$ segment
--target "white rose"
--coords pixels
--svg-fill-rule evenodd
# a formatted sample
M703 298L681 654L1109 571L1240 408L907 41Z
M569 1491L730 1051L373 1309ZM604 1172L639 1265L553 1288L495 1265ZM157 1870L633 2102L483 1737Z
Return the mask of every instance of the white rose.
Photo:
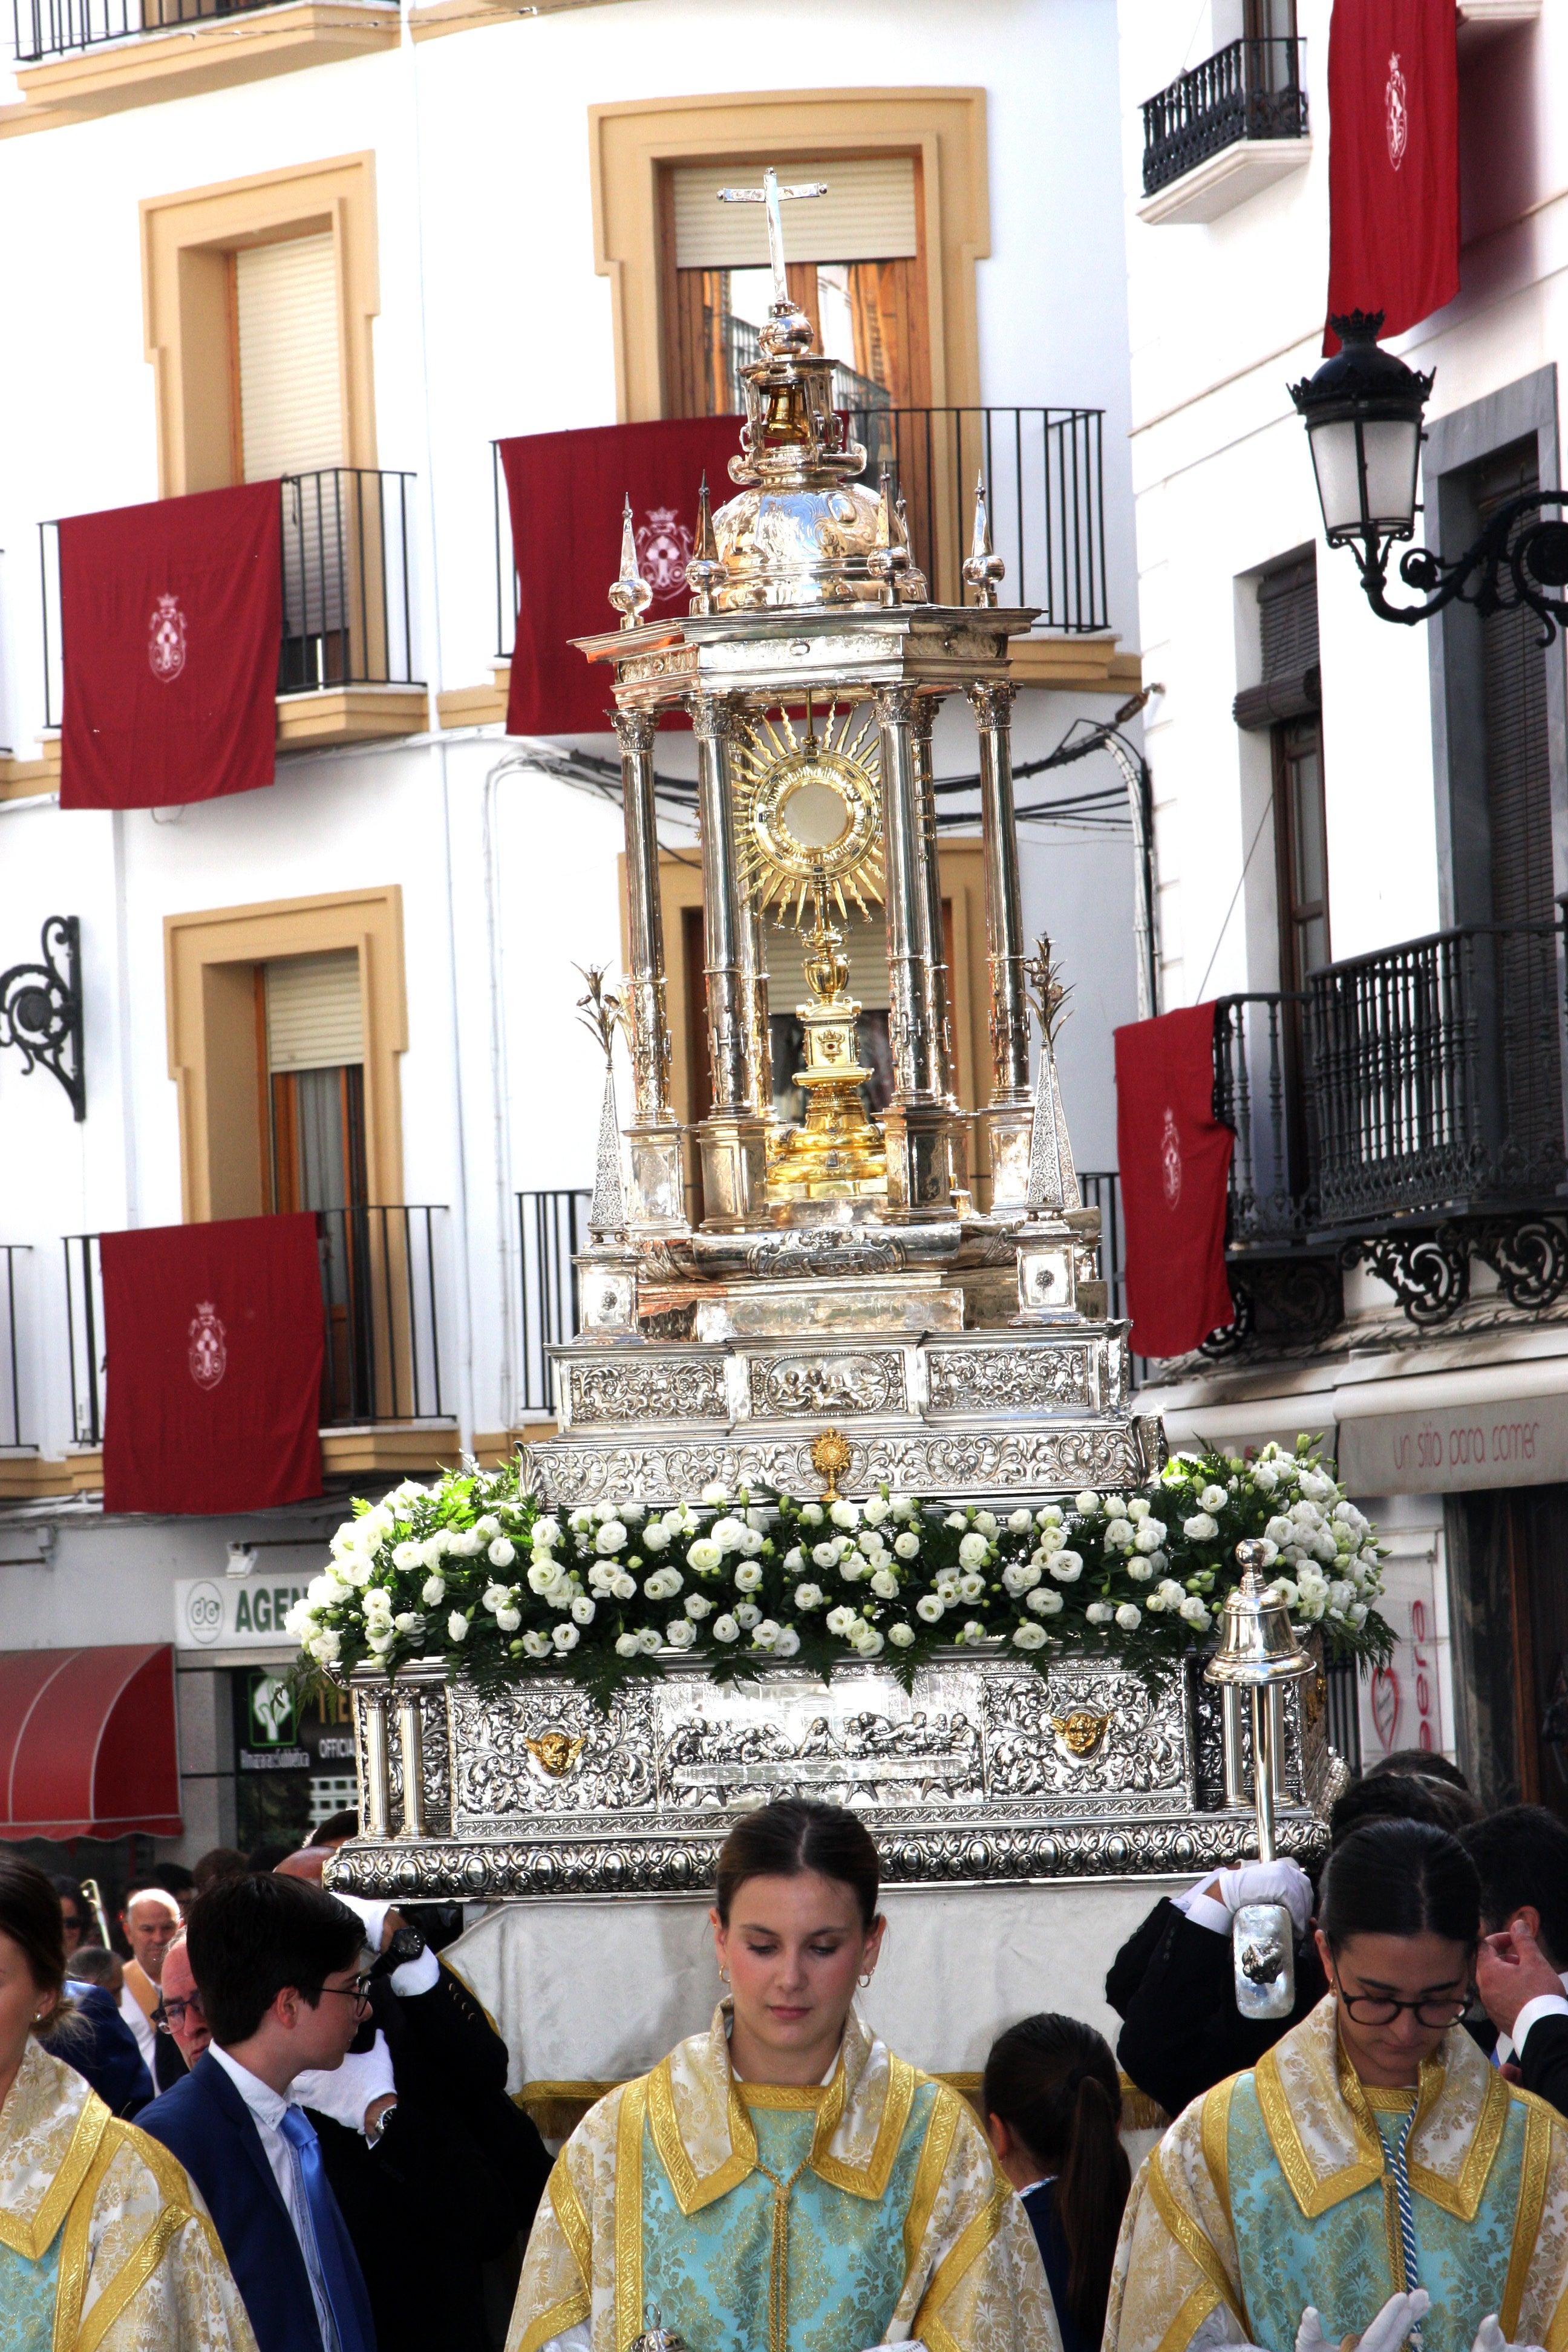
M405 1573L421 1564L422 1546L411 1540L405 1540L395 1548L392 1556L394 1567Z
M693 1593L688 1595L683 1605L688 1618L698 1623L714 1611L715 1603L704 1595Z
M781 1630L773 1645L773 1655L783 1657L792 1656L798 1654L801 1646L799 1634L793 1626L784 1626Z
M773 1650L779 1637L782 1629L776 1621L763 1617L752 1630L752 1640L753 1648L767 1651Z
M841 1529L851 1530L858 1528L860 1525L861 1514L858 1505L846 1499L841 1499L832 1504L829 1515L833 1524Z
M492 1613L507 1603L511 1595L508 1587L491 1582L486 1589L481 1597L483 1607Z
M596 1603L585 1595L580 1595L571 1602L571 1616L578 1626L585 1627L594 1622L596 1612Z
M708 1537L697 1539L689 1546L687 1555L689 1564L694 1570L710 1571L721 1566L722 1553L718 1544Z
M803 1611L809 1612L821 1606L824 1597L821 1586L811 1582L802 1582L795 1589L795 1604Z
M636 1579L630 1574L623 1570L616 1573L611 1580L609 1590L612 1596L622 1602L633 1599L637 1592Z
M578 1645L580 1636L576 1625L569 1622L563 1622L552 1628L552 1639L556 1650L563 1655Z
M1154 1572L1152 1561L1148 1559L1133 1556L1127 1560L1127 1574L1131 1580L1142 1583L1149 1581Z
M1183 1523L1183 1531L1189 1539L1195 1542L1206 1542L1215 1538L1218 1531L1215 1520L1205 1512L1200 1512L1186 1518Z
M310 1652L321 1664L331 1665L338 1660L341 1649L341 1635L337 1631L329 1629L316 1635L310 1644Z
M962 1643L973 1643L985 1640L988 1636L988 1630L980 1621L973 1619L965 1622L958 1638Z
M1133 1539L1133 1547L1140 1554L1147 1555L1159 1549L1164 1538L1165 1528L1159 1522L1146 1516L1138 1522Z
M448 1638L455 1643L460 1643L465 1639L468 1629L468 1622L466 1616L459 1612L454 1611L448 1615L447 1625Z
M945 1605L950 1606L955 1605L960 1597L958 1572L954 1570L944 1570L937 1579L935 1591Z
M1108 1550L1130 1550L1136 1539L1133 1523L1125 1517L1114 1517L1107 1523L1104 1538L1104 1548Z
M933 1623L939 1622L944 1612L944 1602L938 1595L929 1593L921 1597L916 1603L916 1612L925 1622Z
M738 1639L740 1629L735 1617L727 1612L715 1617L711 1629L713 1639L724 1643L731 1643Z
M336 1575L322 1573L312 1579L307 1588L306 1599L313 1607L320 1608L334 1605L345 1597L348 1589Z
M1041 1530L1037 1544L1037 1557L1046 1557L1067 1547L1067 1537L1060 1526L1050 1526Z
M1166 1579L1159 1586L1159 1596L1164 1607L1179 1609L1185 1596L1184 1589L1175 1580Z
M889 1507L892 1517L905 1521L915 1517L919 1507L913 1497L904 1495L898 1495L891 1497Z
M551 1555L534 1558L526 1575L529 1587L537 1594L545 1595L561 1577L561 1567Z
M622 1550L627 1540L627 1529L619 1519L610 1519L597 1528L595 1538L595 1549L601 1554L610 1554Z
M389 1629L369 1635L368 1646L373 1653L379 1656L384 1656L395 1643L395 1634Z
M920 1549L920 1540L918 1536L906 1529L894 1538L893 1549L899 1558L908 1560L918 1556Z
M432 1574L425 1582L421 1590L421 1599L427 1609L437 1606L445 1596L446 1586L444 1578L438 1574Z
M1016 1626L1012 1635L1013 1643L1021 1649L1027 1651L1038 1650L1046 1640L1045 1629L1037 1624L1026 1621Z
M668 1548L670 1538L669 1530L660 1522L652 1522L644 1529L641 1539L645 1549L657 1554Z
M694 1646L696 1640L696 1627L689 1618L682 1617L669 1622L665 1628L665 1635L668 1645L677 1650L686 1650Z
M1030 1591L1027 1597L1026 1606L1037 1615L1053 1616L1062 1612L1064 1602L1061 1593L1049 1587L1041 1587Z
M1273 1493L1279 1483L1278 1475L1272 1465L1266 1461L1254 1462L1250 1475L1254 1487L1266 1496Z
M662 1647L662 1636L657 1628L646 1626L638 1630L637 1638L638 1648L644 1654L656 1655Z
M911 1645L916 1638L915 1629L906 1622L900 1621L890 1625L888 1630L888 1640L895 1646L905 1648Z
M958 1548L959 1561L963 1568L973 1570L984 1564L987 1558L989 1547L984 1537L977 1532L964 1535Z
M809 1503L801 1507L799 1515L802 1523L808 1527L814 1528L822 1526L825 1522L825 1514L820 1504Z
M1042 1570L1037 1563L1032 1561L1010 1563L1004 1569L1002 1580L1005 1589L1014 1598L1032 1590L1040 1582Z
M1075 1498L1075 1507L1081 1516L1088 1517L1095 1515L1100 1510L1100 1497L1094 1490L1083 1490Z
M516 1633L521 1624L521 1612L516 1608L507 1607L497 1612L497 1622L500 1630L509 1633Z
M995 1514L987 1509L982 1509L976 1512L974 1523L977 1528L988 1536L995 1535L999 1524Z
M1224 1508L1228 1499L1226 1488L1212 1484L1205 1486L1198 1497L1202 1510L1206 1513L1216 1513Z
M1024 1533L1029 1531L1033 1525L1032 1516L1027 1509L1018 1508L1008 1515L1006 1525L1009 1531L1015 1533Z
M1208 1629L1210 1622L1210 1612L1200 1597L1189 1594L1180 1604L1179 1614L1189 1624L1201 1631Z
M982 1597L985 1590L985 1578L975 1570L967 1570L959 1578L959 1591L962 1597L972 1601Z
M1077 1581L1082 1571L1083 1562L1080 1555L1069 1549L1064 1549L1052 1555L1048 1563L1050 1574L1059 1582L1068 1583Z
M966 1515L962 1511L955 1510L948 1515L943 1523L949 1529L963 1530L969 1524Z
M451 1549L456 1556L467 1558L476 1557L484 1548L484 1541L476 1529L470 1528L452 1538Z
M837 1564L839 1555L837 1543L831 1539L815 1545L811 1552L814 1564L822 1569L829 1569Z
M871 1577L870 1589L879 1599L889 1600L896 1599L900 1589L897 1578L889 1570L879 1569Z
M721 1551L726 1552L741 1549L747 1533L743 1521L731 1516L726 1516L716 1520L709 1530L710 1539L719 1545Z
M1036 1514L1036 1525L1042 1528L1060 1527L1063 1516L1060 1506L1048 1505L1041 1507Z
M639 1654L641 1644L636 1633L624 1632L617 1638L615 1645L617 1654L623 1657L631 1657Z
M552 1516L544 1516L534 1521L530 1537L531 1546L536 1549L545 1549L559 1543L561 1539L561 1528L558 1521Z
M1085 1612L1088 1622L1097 1625L1111 1622L1115 1612L1110 1603L1102 1601L1090 1602Z
M858 1625L862 1622L855 1610L841 1605L829 1612L826 1621L826 1630L837 1637L843 1638L848 1634L852 1627Z
M1346 1613L1352 1626L1359 1628L1363 1624L1369 1612L1366 1602L1357 1601L1350 1606Z
M1136 1629L1142 1621L1142 1610L1135 1603L1124 1602L1115 1610L1115 1622L1121 1629L1130 1632Z
M863 1656L871 1657L879 1654L884 1646L884 1638L880 1632L868 1624L856 1645Z
M889 1502L879 1495L871 1498L865 1504L863 1515L867 1524L874 1528L879 1526L888 1517L891 1508Z
M762 1613L755 1604L748 1601L736 1605L732 1612L738 1626L742 1630L748 1631L755 1627L762 1620Z
M722 1482L714 1481L703 1486L700 1493L700 1501L706 1506L721 1508L729 1503L728 1490Z
M759 1590L763 1582L763 1572L753 1562L744 1561L735 1569L733 1578L736 1590L748 1592Z
M498 1537L489 1545L488 1557L490 1564L498 1568L505 1568L512 1564L516 1557L515 1546L506 1537Z

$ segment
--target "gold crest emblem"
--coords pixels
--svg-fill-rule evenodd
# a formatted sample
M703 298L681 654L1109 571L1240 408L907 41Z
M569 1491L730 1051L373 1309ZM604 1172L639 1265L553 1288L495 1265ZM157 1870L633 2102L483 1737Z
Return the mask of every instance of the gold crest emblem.
M1094 1754L1101 1744L1112 1718L1110 1715L1079 1710L1060 1718L1049 1717L1059 1744L1076 1759L1084 1759Z
M554 1778L563 1778L576 1763L585 1743L583 1738L572 1738L562 1730L552 1729L524 1741L526 1748L546 1773Z

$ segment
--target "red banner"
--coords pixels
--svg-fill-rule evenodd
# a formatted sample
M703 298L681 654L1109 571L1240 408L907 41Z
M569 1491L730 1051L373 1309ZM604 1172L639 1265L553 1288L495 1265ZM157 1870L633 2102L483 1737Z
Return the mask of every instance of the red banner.
M1456 6L1453 0L1336 0L1330 25L1329 62L1331 254L1328 310L1331 315L1384 311L1384 338L1397 336L1452 299L1459 289L1460 215ZM1327 331L1323 349L1336 352L1339 340Z
M715 510L735 494L727 471L729 459L739 452L741 420L733 415L584 429L519 437L500 444L507 482L519 596L515 647L511 660L507 732L520 737L608 732L613 698L608 666L590 663L568 641L614 627L618 618L606 593L620 574L623 500L630 497L641 572L654 593L645 616L648 622L685 615L690 604L685 572L695 536L700 483L705 472Z
M1119 1155L1126 1252L1126 1289L1134 1352L1165 1359L1184 1353L1235 1319L1225 1260L1227 1189L1234 1133L1213 1117L1215 1007L1212 1002L1120 1028L1114 1033Z
M104 1445L104 1508L109 1513L207 1514L272 1507L322 1492L319 1420L325 1327L314 1216L309 1213L102 1234L101 1242L107 1381Z
M58 524L63 680L61 807L124 808L185 804L273 783L281 621L279 487L275 480L64 520Z

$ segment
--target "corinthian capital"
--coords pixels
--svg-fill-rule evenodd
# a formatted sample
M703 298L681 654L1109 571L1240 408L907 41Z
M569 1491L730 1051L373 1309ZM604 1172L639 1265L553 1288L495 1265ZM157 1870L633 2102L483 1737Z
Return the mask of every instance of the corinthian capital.
M696 696L690 704L693 730L700 742L713 743L733 740L742 726L742 716L739 706L728 697Z
M613 723L624 755L642 755L651 751L657 730L657 716L652 711L637 709L620 709L616 711Z
M882 724L918 727L922 698L913 685L895 684L878 688L873 698L879 719Z
M969 686L967 692L979 726L988 729L1005 729L1010 726L1010 715L1016 690L1010 682L976 682Z

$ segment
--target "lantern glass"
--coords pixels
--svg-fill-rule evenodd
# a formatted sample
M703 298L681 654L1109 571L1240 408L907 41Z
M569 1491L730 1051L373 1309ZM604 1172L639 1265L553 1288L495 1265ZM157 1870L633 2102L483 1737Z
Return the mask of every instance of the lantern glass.
M1419 417L1378 419L1342 416L1310 425L1309 435L1326 534L1331 546L1367 536L1403 539L1412 536L1421 429Z

